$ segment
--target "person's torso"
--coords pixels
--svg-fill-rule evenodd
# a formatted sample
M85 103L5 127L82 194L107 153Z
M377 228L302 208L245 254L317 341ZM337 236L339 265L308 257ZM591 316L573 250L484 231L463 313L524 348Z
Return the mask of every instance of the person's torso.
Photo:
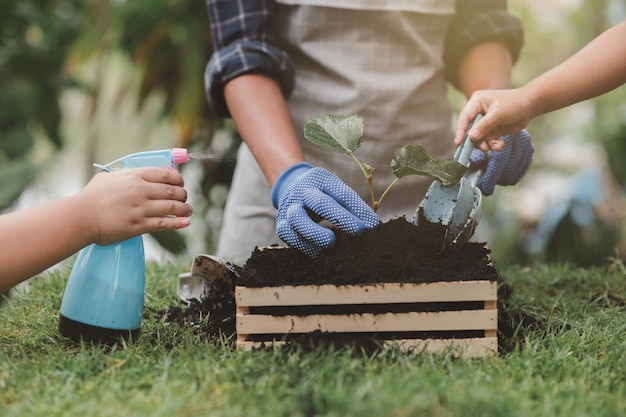
M407 0L277 0L279 40L293 60L296 72L296 87L288 102L296 128L301 136L304 123L311 117L327 114L343 115L358 114L364 118L365 130L363 144L355 153L361 161L375 167L374 188L378 196L395 178L389 167L395 151L409 143L422 145L432 157L449 158L453 152L451 123L452 113L448 97L442 56L448 24L454 12L454 0L411 1ZM313 164L331 170L368 200L369 194L366 180L349 157L322 149L302 139L307 159ZM379 213L383 218L412 214L431 180L406 177L399 182L385 199Z

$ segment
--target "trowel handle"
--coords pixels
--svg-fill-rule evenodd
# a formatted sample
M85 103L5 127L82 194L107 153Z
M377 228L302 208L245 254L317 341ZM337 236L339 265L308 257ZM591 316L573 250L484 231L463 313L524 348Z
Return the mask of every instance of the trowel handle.
M469 166L469 162L472 151L474 148L474 144L469 138L468 133L474 124L480 120L484 116L478 113L468 127L461 143L457 149L454 156L454 160L465 166Z

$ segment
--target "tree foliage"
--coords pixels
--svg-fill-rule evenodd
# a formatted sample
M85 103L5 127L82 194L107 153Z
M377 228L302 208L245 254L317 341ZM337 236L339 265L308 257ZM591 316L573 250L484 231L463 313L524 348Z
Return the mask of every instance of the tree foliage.
M3 186L0 192L0 209L7 207L35 177L37 167L27 158L34 145L36 132L41 132L57 150L63 145L59 130L61 119L59 96L70 81L64 71L65 52L83 28L84 22L80 17L81 0L54 1L40 0L5 0L0 15L0 176Z
M40 140L48 141L53 152L62 149L65 142L60 128L62 123L61 97L68 88L79 88L90 101L87 117L96 118L104 76L87 78L80 75L82 64L91 63L102 73L107 56L122 51L135 66L134 70L139 74L138 107L142 107L150 95L158 91L164 99L163 117L173 121L177 132L173 146L188 147L199 141L206 145L212 140L212 133L221 122L209 112L204 93L203 73L212 51L209 22L204 3L174 0L162 0L146 2L93 0L4 0L0 17L0 180L3 185L0 190L0 210L9 207L34 180L42 162L41 156L33 158L35 143ZM232 174L232 164L209 166L208 162L202 183L205 196L218 181L229 182ZM184 245L179 237L162 234L156 237L163 246L176 252ZM95 131L85 140L87 164L93 161L99 133Z

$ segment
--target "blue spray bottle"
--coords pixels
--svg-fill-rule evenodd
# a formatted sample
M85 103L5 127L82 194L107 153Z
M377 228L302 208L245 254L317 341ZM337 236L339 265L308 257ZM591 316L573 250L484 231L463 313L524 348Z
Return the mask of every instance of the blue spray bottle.
M59 331L64 335L78 341L82 340L107 343L113 343L121 338L137 337L140 328L144 304L145 278L145 257L142 235L128 240L105 246L93 244L81 250L74 265L67 283L60 310ZM122 169L138 167L159 167L173 169L176 164L188 162L189 157L186 149L175 148L164 150L141 152L125 156L106 165L93 165L109 172L118 165Z

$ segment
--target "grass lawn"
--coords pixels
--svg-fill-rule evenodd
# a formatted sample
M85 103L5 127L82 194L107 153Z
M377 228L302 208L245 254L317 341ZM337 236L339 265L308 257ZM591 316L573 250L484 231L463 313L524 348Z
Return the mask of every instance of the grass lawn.
M391 349L372 356L353 349L305 351L295 349L248 352L234 351L226 339L208 341L192 329L165 323L146 313L139 339L126 346L107 347L69 342L57 332L58 315L68 270L33 280L28 292L15 292L0 308L0 416L246 416L366 416L370 417L415 416L625 416L626 408L626 271L620 262L602 267L581 269L565 265L543 265L531 268L506 267L499 270L513 292L508 304L511 312L539 319L542 325L520 333L518 346L509 353L482 359L457 359L451 354L404 353ZM146 309L163 309L177 304L176 276L189 266L148 264Z

